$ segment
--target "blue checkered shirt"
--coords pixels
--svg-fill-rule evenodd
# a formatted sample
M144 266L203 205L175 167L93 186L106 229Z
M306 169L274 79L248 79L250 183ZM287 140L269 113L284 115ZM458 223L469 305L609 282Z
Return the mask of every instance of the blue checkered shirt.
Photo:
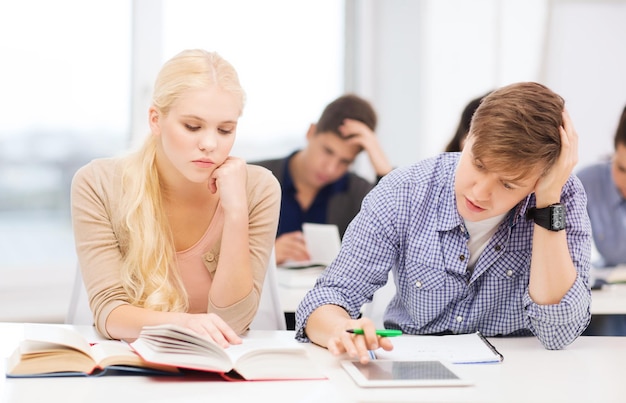
M552 305L537 305L528 294L534 223L525 219L526 209L535 206L534 194L528 196L509 212L479 258L472 272L468 271L469 251L467 245L468 233L456 208L454 189L454 173L461 153L445 153L405 168L398 168L383 178L364 200L360 211L347 229L339 255L318 279L315 286L300 303L296 315L296 338L301 341L309 341L304 332L307 318L319 306L329 304L341 306L354 318L358 318L363 304L370 302L375 291L386 283L389 271L393 271L397 292L386 309L384 317L385 327L400 329L407 334L466 333L480 331L486 336L535 334L547 349L559 349L569 344L584 331L590 320L591 293L589 283L591 240L591 228L586 209L586 196L580 181L572 175L562 190L561 201L566 207L566 231L569 250L578 273L576 281L559 303Z

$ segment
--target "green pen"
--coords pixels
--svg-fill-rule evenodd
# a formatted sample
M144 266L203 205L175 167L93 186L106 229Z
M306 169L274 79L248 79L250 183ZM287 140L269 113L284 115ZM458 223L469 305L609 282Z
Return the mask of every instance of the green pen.
M392 337L399 336L403 334L401 330L391 329L378 329L375 331L376 335L383 337ZM358 328L356 329L351 329L345 330L349 333L351 333L361 335L363 334L363 329Z

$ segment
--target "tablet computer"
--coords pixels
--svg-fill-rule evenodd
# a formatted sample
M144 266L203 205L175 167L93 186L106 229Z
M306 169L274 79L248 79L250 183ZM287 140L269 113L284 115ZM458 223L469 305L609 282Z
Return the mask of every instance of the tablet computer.
M445 386L464 386L473 385L472 381L461 376L446 362L438 360L405 361L389 360L373 360L366 364L362 364L358 361L342 360L341 364L358 386L365 387L422 387Z

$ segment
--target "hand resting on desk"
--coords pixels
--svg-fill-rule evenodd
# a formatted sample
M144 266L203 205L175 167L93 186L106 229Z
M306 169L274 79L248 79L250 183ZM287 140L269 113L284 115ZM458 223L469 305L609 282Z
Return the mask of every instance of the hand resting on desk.
M389 352L394 348L391 340L386 337L377 336L374 322L370 318L351 319L343 308L335 305L325 305L316 309L309 318L307 329L307 335L313 342L326 348L335 356L347 353L351 359L357 359L364 364L371 360L369 351L381 348ZM363 328L363 335L346 332L348 329Z
M277 266L287 261L305 261L310 260L310 255L306 246L306 245L302 231L293 231L295 232L284 233L277 238L275 243L276 259Z

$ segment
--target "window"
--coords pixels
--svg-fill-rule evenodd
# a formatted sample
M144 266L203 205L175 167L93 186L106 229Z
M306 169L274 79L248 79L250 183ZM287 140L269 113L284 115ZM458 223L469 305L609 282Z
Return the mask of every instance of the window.
M247 95L247 102L238 129L238 136L233 153L250 161L262 158L283 156L303 144L309 124L316 121L325 105L343 92L344 15L343 2L335 0L268 0L264 1L252 0L225 1L221 0L163 0L163 56L164 60L186 48L202 48L218 52L235 66Z
M3 279L1 286L10 291L29 289L28 293L19 293L19 304L28 304L30 297L46 298L56 296L69 297L68 290L76 263L70 217L69 198L70 182L76 169L95 157L112 155L127 145L129 121L130 4L124 0L106 0L85 2L80 0L25 0L0 3L0 50L2 57L0 68L0 108L2 115L0 122L0 257L0 275ZM67 300L38 301L37 312L45 317L47 309L64 312ZM1 304L0 320L10 320L16 304Z
M178 0L174 1L80 0L25 0L0 3L0 78L2 118L0 122L0 257L0 321L62 321L68 305L76 260L70 213L70 182L76 170L93 158L111 156L127 148L145 132L140 126L147 121L147 109L140 104L148 99L154 77L149 77L161 67L152 65L154 60L164 61L183 49L197 47L218 51L237 68L248 97L233 153L248 160L283 155L303 144L308 125L316 120L325 105L340 94L343 88L343 2L334 0L274 0L262 1ZM132 71L138 74L131 83Z

